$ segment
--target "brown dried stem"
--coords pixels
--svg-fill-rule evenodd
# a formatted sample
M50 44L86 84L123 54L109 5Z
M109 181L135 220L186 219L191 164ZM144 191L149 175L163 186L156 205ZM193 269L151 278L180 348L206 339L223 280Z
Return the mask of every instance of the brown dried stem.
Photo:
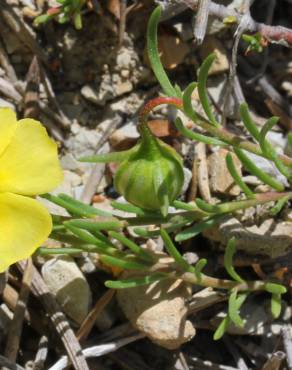
M246 26L246 30L245 31L253 33L259 32L262 36L268 40L269 42L279 44L288 47L292 47L292 30L288 28L281 26L273 26L262 23L256 22L249 14L249 21ZM223 5L217 4L213 2L210 2L209 7L209 15L223 20L228 17L234 17L235 23L240 24L241 18L246 15L240 14L233 9L230 9ZM200 0L177 0L177 4L184 4L188 7L196 11Z

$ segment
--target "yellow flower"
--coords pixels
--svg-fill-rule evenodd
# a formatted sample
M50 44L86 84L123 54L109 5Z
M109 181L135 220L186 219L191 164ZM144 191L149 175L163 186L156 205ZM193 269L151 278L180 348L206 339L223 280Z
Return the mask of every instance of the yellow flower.
M30 119L23 119L17 122L15 113L10 109L3 107L0 111L0 273L12 264L31 255L41 243L45 241L51 231L52 225L51 217L46 208L32 197L52 190L62 181L63 175L58 159L56 143L50 139L45 129L40 122Z

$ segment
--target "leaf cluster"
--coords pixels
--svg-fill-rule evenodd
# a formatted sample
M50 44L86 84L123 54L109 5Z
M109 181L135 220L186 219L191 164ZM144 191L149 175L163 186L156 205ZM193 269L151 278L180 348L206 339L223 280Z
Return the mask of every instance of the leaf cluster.
M246 185L237 171L231 153L226 156L226 165L234 181L246 196L243 200L215 204L210 204L198 198L189 204L175 199L172 205L177 211L165 215L144 209L128 203L112 202L113 209L131 213L132 217L119 217L83 203L63 194L57 196L45 194L45 198L69 211L69 217L54 216L54 228L51 237L63 243L63 248L39 248L38 253L44 255L61 253L74 255L84 252L98 253L100 260L105 266L114 268L120 272L117 280L107 280L105 286L114 289L132 288L157 282L166 279L181 279L191 284L227 290L229 296L227 314L215 332L214 339L220 339L231 323L239 327L244 326L244 321L240 315L240 310L250 292L259 291L271 293L271 310L274 317L278 317L281 311L281 295L287 291L281 284L262 281L245 281L236 271L233 265L233 258L236 251L236 239L231 239L226 246L223 265L230 280L214 278L202 272L208 261L202 258L194 265L189 264L184 258L170 236L174 232L174 240L178 243L194 237L203 231L219 223L228 214L274 200L276 204L271 213L276 215L292 197L292 192L285 192L284 184L258 167L250 158L247 151L269 160L286 179L290 185L292 179L291 170L292 162L291 158L279 155L267 138L267 134L278 121L277 117L270 118L260 130L252 118L246 104L240 105L240 114L244 127L251 137L251 141L246 141L228 131L222 126L209 101L207 87L207 77L215 57L212 53L202 64L198 72L198 80L189 84L183 91L180 87L172 84L165 71L159 57L157 42L157 28L161 11L159 7L153 11L149 21L147 33L147 42L149 59L155 75L167 97L159 99L158 105L166 103L174 106L179 109L200 129L200 133L186 128L180 119L176 119L175 124L177 129L183 136L209 145L225 147L236 155L246 169L275 191L263 194L255 194L253 190ZM141 238L161 237L168 255L172 258L170 263L161 262L160 256L143 248L127 235L127 226L132 226L135 234ZM126 160L128 153L124 152L82 159L92 162ZM194 109L192 103L192 92L197 88L204 116ZM142 120L146 119L149 112L148 107L142 115ZM146 225L156 225L150 232ZM292 145L292 135L288 138ZM126 271L132 272L127 276Z
M37 26L41 24L46 23L51 20L55 19L61 24L66 23L72 20L74 25L76 29L82 29L82 23L81 10L85 4L85 0L56 0L60 5L56 7L51 8L44 14L37 16L34 20L34 24Z

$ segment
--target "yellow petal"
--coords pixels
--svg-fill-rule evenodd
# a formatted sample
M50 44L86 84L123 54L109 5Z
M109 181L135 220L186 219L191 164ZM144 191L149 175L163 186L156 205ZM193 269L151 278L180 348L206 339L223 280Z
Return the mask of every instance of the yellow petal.
M51 230L52 226L51 218L46 208L34 199L27 197L10 193L0 193L0 273L6 270L11 264L28 257L46 240Z
M9 143L16 129L17 124L16 115L12 109L8 108L0 108L0 154L3 152Z
M45 193L54 189L62 180L63 176L58 157L57 150L57 146L55 142L49 138L45 128L37 121L30 119L23 119L18 122L15 133L5 151L0 156L0 192L10 192L25 195L33 195Z

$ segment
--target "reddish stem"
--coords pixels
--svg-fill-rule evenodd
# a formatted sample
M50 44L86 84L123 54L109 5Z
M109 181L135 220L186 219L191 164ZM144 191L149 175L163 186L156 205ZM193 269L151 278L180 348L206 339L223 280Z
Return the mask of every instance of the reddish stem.
M183 104L182 100L174 97L158 97L153 99L152 99L145 104L142 108L139 114L139 121L144 122L151 111L156 107L165 104L176 106L179 110L183 108Z
M214 137L218 138L230 145L240 148L261 156L265 157L262 152L261 148L256 144L249 141L242 140L239 136L232 133L228 131L222 127L217 127L213 126L210 122L201 115L197 114L198 120L196 123ZM139 114L139 121L141 126L147 127L147 119L150 112L157 106L166 104L174 106L179 110L183 111L183 102L181 99L173 97L157 97L147 102L142 108ZM292 166L292 158L288 157L285 155L279 155L279 157L287 166Z
M47 15L50 15L51 16L59 14L61 11L61 7L51 7L53 8L49 8L47 11Z

